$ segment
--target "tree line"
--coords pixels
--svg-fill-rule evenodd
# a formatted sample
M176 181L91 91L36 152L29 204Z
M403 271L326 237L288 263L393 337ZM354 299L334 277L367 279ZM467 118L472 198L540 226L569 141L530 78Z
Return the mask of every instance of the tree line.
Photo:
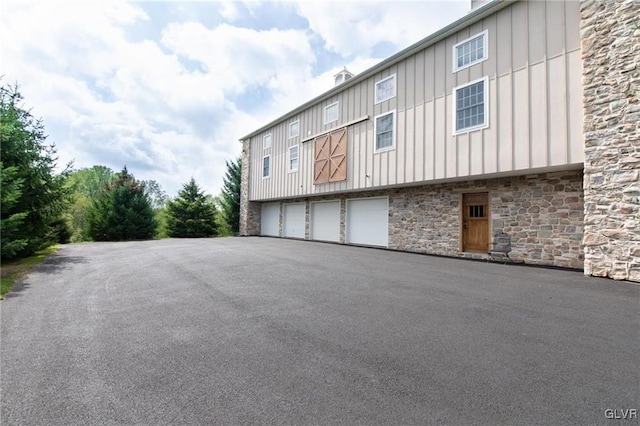
M42 121L34 118L24 106L18 86L3 86L0 90L0 248L2 260L25 257L54 243L93 241L118 241L173 237L180 238L191 238L236 235L239 227L240 180L241 166L240 158L227 162L221 195L214 197L205 193L192 177L174 197L170 198L155 180L138 180L125 166L118 173L101 164L75 171L70 163L60 171L56 171L57 161L55 144L48 144Z

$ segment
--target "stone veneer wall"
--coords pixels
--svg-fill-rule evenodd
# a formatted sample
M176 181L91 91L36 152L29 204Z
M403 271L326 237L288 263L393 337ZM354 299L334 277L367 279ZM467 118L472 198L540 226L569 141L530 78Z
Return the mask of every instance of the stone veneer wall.
M489 192L491 233L505 232L512 236L512 258L533 264L582 269L583 265L582 237L583 209L582 172L577 170L543 174L484 180L329 195L311 198L298 198L281 201L281 210L284 203L307 202L305 238L309 239L309 201L341 200L340 243L345 243L346 200L352 198L389 196L389 249L467 258L486 259L486 254L460 252L460 207L462 194L469 192Z
M585 199L584 245L585 249L585 274L640 282L640 177L640 2L632 0L592 0L581 3L581 24L585 153L585 173L584 177Z
M243 236L254 235L259 235L260 231L261 211L260 202L249 202L249 185L250 159L250 142L246 140L243 144L241 170L241 186L240 215L239 234Z
M547 265L583 269L582 235L583 216L582 179L581 170L554 173L405 188L390 191L389 248L401 250L470 258L485 258L486 254L460 253L460 210L462 194L469 192L489 192L490 233L504 232L512 236L512 248L511 257L529 264Z

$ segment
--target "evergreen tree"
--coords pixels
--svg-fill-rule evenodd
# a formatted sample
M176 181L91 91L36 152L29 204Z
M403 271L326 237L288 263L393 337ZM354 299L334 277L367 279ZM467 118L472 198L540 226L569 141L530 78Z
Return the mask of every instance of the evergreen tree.
M144 184L140 183L130 174L126 167L117 175L114 181L107 184L104 189L92 203L87 212L88 233L93 240L98 241L140 240L153 238L157 226L151 202L145 190Z
M27 216L27 212L15 212L14 207L21 197L24 180L17 177L17 167L5 167L1 161L0 166L2 170L0 177L1 196L2 217L0 220L0 242L2 253L2 258L10 258L14 257L24 249L28 243L28 238L24 235L20 235L20 230ZM13 212L5 214L6 211Z
M241 172L241 156L234 161L226 162L227 169L223 181L222 193L220 199L220 203L222 212L222 216L231 230L233 234L239 233L240 211Z
M69 166L60 174L53 173L56 167L55 146L46 144L46 138L42 121L36 119L21 105L22 97L16 87L1 86L0 91L0 182L1 204L0 223L1 245L0 252L3 259L27 256L60 239L55 224L59 222L65 209L69 202L69 192L65 185L65 181L68 174Z
M204 194L200 189L193 178L189 182L183 185L183 188L175 199L167 202L166 215L168 233L170 237L185 238L192 238L209 237L214 236L216 232L215 215L216 212L214 204Z

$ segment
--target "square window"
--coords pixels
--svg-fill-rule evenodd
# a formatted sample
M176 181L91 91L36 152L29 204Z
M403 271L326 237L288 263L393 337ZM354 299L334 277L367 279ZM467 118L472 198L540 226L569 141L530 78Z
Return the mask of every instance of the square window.
M453 46L453 73L472 65L483 61L487 59L488 29L480 33Z
M392 98L396 96L396 76L395 74L380 81L375 84L375 103L377 104Z
M294 145L289 148L289 172L294 172L298 170L298 145Z
M379 152L393 149L395 142L395 111L391 111L391 112L380 115L376 117L374 122L375 144L375 152Z
M488 80L485 76L485 78L454 88L454 135L460 133L471 130L488 127L488 122L487 118L488 114Z
M262 176L263 178L267 178L270 177L270 156L267 156L263 157L263 172Z
M289 132L289 138L293 138L299 136L300 130L300 125L299 120L294 122L293 121L290 125Z
M263 149L267 149L271 147L271 134L268 134L263 137Z
M329 105L324 108L324 120L323 122L325 125L338 120L338 102L332 103L334 104Z

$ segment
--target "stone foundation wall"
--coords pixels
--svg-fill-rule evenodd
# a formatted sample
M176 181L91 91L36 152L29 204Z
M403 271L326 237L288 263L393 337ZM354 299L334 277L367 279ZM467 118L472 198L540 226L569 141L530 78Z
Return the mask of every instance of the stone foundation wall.
M260 235L261 208L259 202L249 202L249 189L250 153L250 142L243 142L241 170L240 218L239 231L240 236Z
M584 244L585 250L585 274L640 282L640 100L640 2L632 0L593 0L581 2L581 34L582 44L585 157L584 178L585 200Z
M505 232L512 237L512 251L509 256L525 263L583 269L582 235L583 211L582 171L568 171L556 173L413 187L332 195L310 198L289 199L280 203L307 202L305 239L309 239L309 201L341 200L340 243L345 243L346 199L354 198L389 196L389 249L468 258L485 259L486 253L461 253L460 221L462 193L483 191L489 193L490 233Z
M582 174L579 170L564 172L447 184L404 188L390 191L389 236L389 248L401 250L469 258L486 258L485 254L461 253L460 221L462 194L469 192L489 192L490 234L505 232L511 236L512 247L511 258L520 260L528 264L547 265L583 269L582 235L583 215Z

